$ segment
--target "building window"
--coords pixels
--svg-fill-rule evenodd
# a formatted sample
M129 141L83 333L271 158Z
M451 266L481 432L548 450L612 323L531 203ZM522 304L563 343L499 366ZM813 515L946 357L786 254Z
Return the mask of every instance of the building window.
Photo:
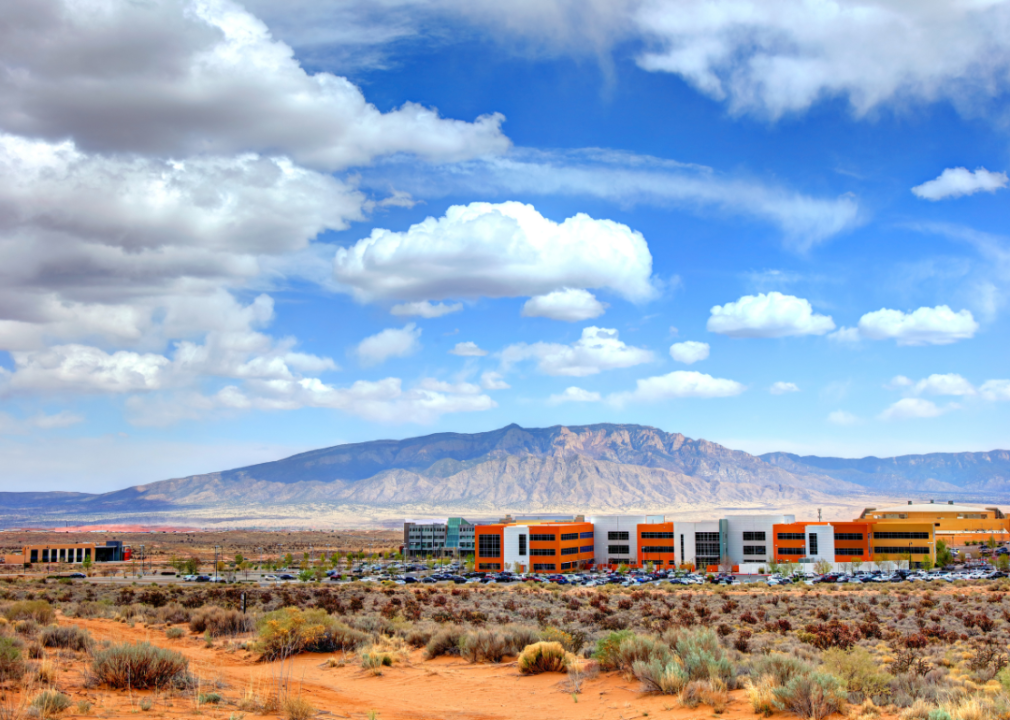
M593 531L587 531L585 532L581 532L579 535L580 539L591 539L595 536Z
M918 555L929 554L929 547L904 546L874 546L874 552L878 554L885 554L906 555L911 554Z
M553 542L557 539L555 534L534 534L530 533L530 542Z
M864 538L862 533L837 533L837 531L834 535L834 539L837 541L862 541Z
M556 552L554 548L531 548L530 553L533 556L555 556Z
M674 539L674 533L672 532L641 532L641 539Z
M501 570L501 563L481 563L477 566L479 570Z
M762 542L766 540L766 533L763 531L744 531L743 534L743 541L760 541Z
M835 554L839 556L862 556L864 552L861 548L836 548Z
M777 534L777 540L805 540L806 538L805 533L781 532Z
M748 556L766 555L766 546L763 545L757 546L744 545L743 550L743 555Z
M617 558L609 558L607 565L615 565L619 566L628 564L628 558L623 559Z
M873 532L874 539L929 539L931 533L925 532Z
M579 538L579 533L562 533L560 536L561 541L565 541L578 540Z
M720 534L717 532L700 532L695 534L695 552L697 564L700 566L705 565L718 564L721 553L720 540Z
M594 546L580 546L579 551L581 553L590 553L594 552Z
M485 534L479 535L478 548L478 553L479 557L486 558L501 557L501 539L499 535Z
M673 545L664 545L662 546L645 546L641 548L641 553L673 553L675 549Z
M560 553L562 556L567 555L571 555L578 554L581 550L577 547L568 547L566 548L562 548Z
M811 533L808 541L809 551L811 555L815 555L819 554L818 543L818 535Z
M551 563L549 564L539 563L535 563L533 566L534 571L556 571L556 564Z
M38 562L38 550L34 549L30 551L29 563L34 563Z
M630 533L627 531L612 531L608 533L608 540L613 541L626 541L630 540Z
M561 570L565 570L574 569L577 564L578 563L572 562L563 562L565 563L561 563Z
M797 556L803 556L805 553L804 548L793 548L785 547L783 548L778 548L776 552L780 555Z
M527 548L526 535L521 533L518 537L518 556L527 556Z
M614 555L621 554L630 554L630 545L608 545L608 554Z
M680 560L682 564L685 562L685 545L684 534L680 534Z

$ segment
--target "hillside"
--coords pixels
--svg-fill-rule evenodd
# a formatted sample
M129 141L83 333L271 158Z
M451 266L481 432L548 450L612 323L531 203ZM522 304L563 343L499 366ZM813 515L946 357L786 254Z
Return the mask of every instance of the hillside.
M805 509L857 502L861 496L900 497L923 492L1006 493L1009 462L1006 452L853 460L794 456L778 452L758 457L704 440L637 425L604 424L527 429L516 425L478 434L444 433L414 438L339 445L253 466L162 481L99 495L79 493L0 493L0 524L14 525L96 521L167 522L194 521L252 524L332 522L341 517L359 522L380 517L458 514L493 516L506 512L618 512L632 510L683 513L715 509L746 511L799 506Z

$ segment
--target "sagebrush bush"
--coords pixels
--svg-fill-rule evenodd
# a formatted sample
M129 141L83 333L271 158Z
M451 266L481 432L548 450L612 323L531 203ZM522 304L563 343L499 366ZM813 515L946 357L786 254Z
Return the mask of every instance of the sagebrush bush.
M774 691L777 685L773 676L765 675L755 680L751 679L747 680L746 688L749 700L754 713L768 717L778 708Z
M438 631L430 640L426 646L425 651L425 657L429 659L444 655L456 655L460 654L460 645L466 631L461 627L457 626L447 626Z
M48 601L42 600L22 600L9 604L3 611L4 617L11 622L16 622L20 620L32 620L41 625L47 625L55 621L55 611Z
M31 706L38 714L41 718L48 718L56 715L70 707L72 703L71 699L66 695L54 689L46 689L41 692L32 699Z
M787 684L795 677L813 672L813 667L799 658L779 653L770 653L770 654L756 658L750 663L751 672L756 676L770 676L775 686L782 686Z
M689 680L720 680L730 688L734 688L736 683L736 672L732 664L726 656L725 650L720 644L716 633L707 627L693 630L685 630L666 634L663 638L672 640L672 649L680 659Z
M885 693L894 677L880 670L879 664L865 648L855 647L850 650L833 649L823 652L822 659L825 671L839 678L849 693L856 695L860 701L865 698L870 698Z
M633 675L642 683L643 688L646 692L662 694L679 694L684 688L688 680L687 674L678 660L666 660L655 659L651 660L636 660L632 666Z
M51 625L43 628L39 635L39 641L43 646L67 649L82 652L88 651L92 644L92 639L87 630L74 625L64 626Z
M178 627L168 627L165 632L167 639L179 639L185 636L185 632L182 628Z
M0 636L0 681L9 680L18 680L24 675L26 668L22 652L22 641L16 638Z
M527 646L532 644L542 639L540 631L537 628L526 625L519 625L511 624L504 627L502 631L509 645L508 654L517 655Z
M510 645L503 633L492 629L479 629L468 633L461 638L459 647L461 656L472 663L486 662L499 663L508 652Z
M784 686L775 689L774 693L779 706L806 720L821 720L836 712L841 712L847 703L841 680L831 675L815 672L795 677Z
M621 630L611 632L598 640L592 657L597 660L602 670L616 670L619 666L619 650L623 641L634 636L633 632L629 630Z
M521 673L526 674L537 674L545 672L567 672L569 666L575 662L574 656L566 652L561 644L556 642L545 642L541 641L528 646L518 655L518 666Z
M284 716L288 720L308 720L315 715L315 709L306 699L300 697L289 697L283 703Z
M256 623L258 634L257 650L266 660L281 659L303 652L329 652L358 649L368 641L368 635L336 620L321 609L302 610L296 607L287 607L264 615Z
M98 650L93 655L92 670L97 681L117 689L129 688L138 689L153 688L186 687L190 682L187 658L175 651L156 647L146 642L140 643L125 643Z
M191 631L199 633L209 633L211 637L232 636L252 632L256 624L253 618L236 610L226 609L215 606L206 606L191 614L188 622Z

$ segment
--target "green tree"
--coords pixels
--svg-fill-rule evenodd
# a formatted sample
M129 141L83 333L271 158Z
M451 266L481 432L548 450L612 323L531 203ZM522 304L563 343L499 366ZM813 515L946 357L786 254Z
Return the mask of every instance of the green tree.
M933 569L934 565L932 558L927 554L923 559L920 564L921 568L927 572Z
M185 560L184 565L186 575L196 575L202 562L197 557L193 556Z
M285 567L291 567L294 563L294 559L292 553L287 553L284 558Z
M994 550L998 544L993 535L991 534L986 542L986 544L990 550Z
M998 569L1005 572L1010 570L1010 555L1002 554L997 556L996 564Z
M86 554L82 563L83 568L86 575L90 575L90 570L92 566L92 561L90 554Z
M940 567L944 567L953 563L953 556L946 543L939 539L936 543L936 562Z
M235 567L238 568L245 562L245 560L242 554L239 553L235 555L234 562Z

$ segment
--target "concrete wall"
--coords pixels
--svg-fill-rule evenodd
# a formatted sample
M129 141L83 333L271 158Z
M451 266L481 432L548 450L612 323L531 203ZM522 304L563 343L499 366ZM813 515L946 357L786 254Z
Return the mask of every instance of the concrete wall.
M618 516L593 516L585 519L594 525L594 556L596 564L606 564L611 558L620 560L627 563L636 563L638 554L637 536L638 530L637 525L647 523L649 516ZM608 552L608 546L615 544L629 546L629 554L612 554ZM628 532L628 541L608 540L609 532Z
M794 515L736 515L726 517L728 528L726 543L728 555L734 564L753 563L761 563L768 562L773 557L774 547L773 524L790 523L795 521ZM753 547L758 546L765 546L765 555L744 555L744 545ZM765 539L761 541L744 541L744 532L765 532Z

